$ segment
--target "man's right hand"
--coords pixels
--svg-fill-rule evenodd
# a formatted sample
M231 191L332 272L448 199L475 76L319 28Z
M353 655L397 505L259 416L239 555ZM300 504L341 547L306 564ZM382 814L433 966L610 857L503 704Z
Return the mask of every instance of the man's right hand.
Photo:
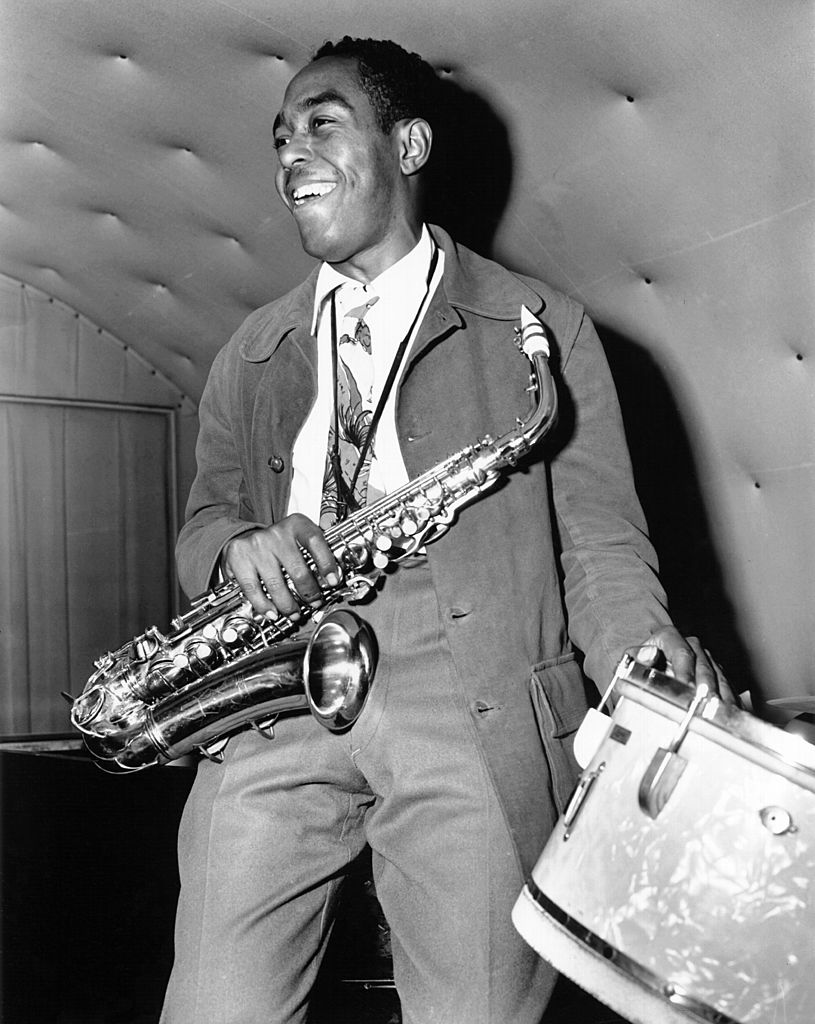
M284 577L284 572L301 600L315 608L324 603L319 577L330 587L338 585L341 571L321 529L306 516L296 513L271 526L250 531L233 538L225 547L222 557L222 566L226 575L234 578L256 612L299 618L299 607ZM316 568L316 574L309 566L305 556L310 556Z

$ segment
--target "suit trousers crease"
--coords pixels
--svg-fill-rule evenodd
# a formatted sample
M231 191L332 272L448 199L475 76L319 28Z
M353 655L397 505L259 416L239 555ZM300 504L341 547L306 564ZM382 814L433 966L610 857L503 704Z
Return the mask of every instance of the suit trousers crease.
M373 626L379 649L377 672L364 711L349 731L334 735L306 714L280 717L271 741L250 730L229 742L223 765L202 761L183 815L179 835L180 893L176 924L176 954L161 1024L300 1024L308 1019L308 1001L329 937L343 871L369 843L377 894L390 927L394 969L405 1024L538 1024L554 983L554 972L515 933L509 914L523 883L509 832L480 750L467 694L454 669L426 559L418 559L390 574L377 598L354 609Z

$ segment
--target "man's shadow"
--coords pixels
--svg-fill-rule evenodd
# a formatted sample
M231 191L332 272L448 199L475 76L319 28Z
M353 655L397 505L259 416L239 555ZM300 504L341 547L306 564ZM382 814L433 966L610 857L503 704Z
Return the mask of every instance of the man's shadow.
M449 78L440 79L432 121L433 143L430 160L425 171L425 216L428 222L440 225L458 242L485 256L491 255L495 235L506 208L513 178L513 160L507 127L484 97L463 88Z
M643 346L597 324L618 391L639 494L660 560L662 580L669 595L671 612L679 629L689 635L698 635L724 669L737 692L755 687L746 649L738 633L733 607L726 593L692 453L677 404L660 369ZM513 158L508 128L486 98L458 85L450 78L442 78L434 128L433 154L429 168L427 219L446 228L455 239L485 256L491 255L495 235L505 212L513 180Z
M668 594L671 614L676 626L686 635L697 635L720 665L735 691L755 690L756 684L746 649L738 630L733 607L727 594L692 451L677 404L665 378L652 356L639 344L602 325L597 325L618 393L639 496L660 561L660 577Z

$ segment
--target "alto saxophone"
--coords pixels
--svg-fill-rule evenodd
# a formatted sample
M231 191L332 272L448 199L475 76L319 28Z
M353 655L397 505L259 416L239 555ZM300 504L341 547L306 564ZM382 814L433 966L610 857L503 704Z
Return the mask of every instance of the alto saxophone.
M228 580L193 601L190 611L174 619L166 636L153 626L114 652L102 655L81 694L71 700L71 721L97 763L111 771L126 771L166 763L196 750L218 760L230 735L248 724L270 735L274 719L282 712L307 708L327 728L336 732L351 726L362 710L375 669L375 642L368 625L347 609L329 610L340 601L362 599L388 568L446 533L457 511L491 487L504 470L515 465L553 426L557 417L557 394L548 365L549 344L542 324L523 306L517 343L532 365L528 390L535 395L528 416L498 440L489 435L450 456L415 479L325 531L325 537L343 573L337 587L322 586L325 605L316 613L293 593L300 606L300 622L284 616L273 620L255 613L234 580ZM318 624L309 638L295 636L309 616Z

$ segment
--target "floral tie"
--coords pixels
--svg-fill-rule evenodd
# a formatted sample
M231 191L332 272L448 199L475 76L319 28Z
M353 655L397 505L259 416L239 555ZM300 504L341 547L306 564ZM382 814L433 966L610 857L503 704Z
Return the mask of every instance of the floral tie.
M352 335L346 332L339 338L337 368L337 401L339 433L337 466L331 457L335 447L334 419L330 424L320 519L320 526L325 529L366 503L372 453L371 445L367 447L363 461L359 466L360 454L366 446L373 416L372 390L373 384L373 366L370 329L364 319L366 313L378 299L373 297L345 313L345 319L356 320ZM335 469L339 470L341 478L338 485ZM353 480L353 495L349 492Z

